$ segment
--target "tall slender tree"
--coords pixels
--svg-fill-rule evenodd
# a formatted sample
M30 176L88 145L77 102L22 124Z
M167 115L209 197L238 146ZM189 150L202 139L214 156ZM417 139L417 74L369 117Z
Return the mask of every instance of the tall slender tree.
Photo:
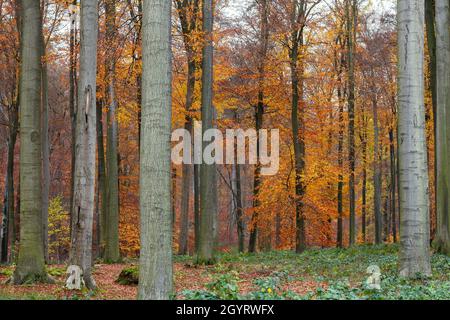
M350 212L349 217L350 221L349 236L349 245L351 246L356 243L356 203L355 180L356 160L355 137L355 56L357 13L357 0L346 0L346 24L347 28L346 32L347 42L347 61L348 73L347 77L348 85L348 104L349 132L348 136L349 154L349 208Z
M200 177L200 223L199 246L197 256L197 263L202 264L211 264L215 262L215 256L214 252L216 243L217 229L217 178L216 165L203 163L201 166ZM203 0L203 30L205 38L202 55L202 130L204 132L215 127L215 110L213 104L213 24L214 20L213 15L213 0ZM203 149L206 147L206 142L204 142Z
M43 29L41 32L42 39L41 44L42 65L41 92L41 136L42 142L41 146L42 150L41 157L42 155L42 220L43 240L45 259L47 263L48 260L48 215L49 207L50 185L50 152L49 129L49 101L48 78L48 66L46 54L46 40L44 36ZM45 2L42 2L41 9L44 13L45 7L44 9ZM43 26L41 23L41 29Z
M291 38L290 63L292 86L292 108L291 115L295 162L295 181L296 231L296 253L302 253L306 248L305 221L303 197L305 193L305 185L302 178L305 168L305 125L304 121L305 110L304 87L304 73L305 67L303 58L299 57L303 55L304 45L304 29L306 20L307 8L307 1L302 1L294 0L292 4L291 13Z
M18 284L33 282L45 282L49 279L45 270L45 263L42 224L42 189L41 182L42 176L41 161L41 88L42 66L41 62L42 46L42 19L40 1L28 0L22 0L22 12L23 22L21 26L21 55L22 59L20 77L20 97L21 101L20 112L20 178L21 192L20 215L21 221L19 254L15 271L13 277L13 283Z
M177 0L176 2L178 13L180 19L183 37L184 45L186 51L188 68L187 73L187 85L185 105L185 130L192 133L193 127L193 122L192 109L195 98L196 76L197 67L196 58L197 51L195 44L196 39L195 32L197 31L200 19L200 0ZM192 186L193 168L192 164L183 164L182 173L182 191L179 245L179 254L184 256L188 252L189 218L189 214L190 198ZM195 202L197 197L193 198Z
M344 247L344 243L343 208L344 208L343 201L344 177L344 161L343 157L344 145L344 132L345 128L344 117L344 101L346 90L343 79L343 73L346 61L343 52L344 43L343 38L343 32L340 32L336 38L336 45L339 46L335 51L335 69L337 80L337 88L338 108L339 106L338 115L339 130L338 141L338 165L339 169L338 180L337 205L338 209L337 234L337 247L342 248Z
M70 212L71 217L75 214L71 211L73 207L74 187L75 154L76 126L76 110L77 96L76 92L77 86L77 54L76 50L78 30L77 29L77 7L78 0L73 0L69 7L70 13L70 32L69 49L70 55L69 62L70 60L69 75L69 109L71 121L71 170L70 193ZM73 219L71 218L70 226L71 224Z
M399 168L400 226L400 238L401 248L399 258L399 265L400 275L404 277L431 276L430 253L428 166L425 127L424 85L424 0L398 0L398 70L398 86L399 117L398 124Z
M269 40L269 1L265 0L256 1L260 18L258 58L258 92L257 103L255 107L255 129L258 135L263 126L265 107L265 92L264 88L266 79L266 69ZM258 228L258 208L260 205L259 197L261 184L261 166L258 161L254 171L253 196L253 203L254 211L252 217L252 226L249 239L249 252L255 252L257 248ZM260 148L259 136L258 136L257 145L257 157L259 160Z
M449 29L450 25L449 2L445 0L436 0L436 24L437 66L437 117L436 121L437 127L436 143L437 155L437 201L436 205L437 213L437 230L433 245L439 252L450 255L450 170L450 69L450 34Z
M98 16L98 0L81 0L80 39L80 64L78 92L78 100L76 114L76 136L75 151L74 192L72 214L71 246L70 259L70 264L82 268L85 285L92 290L96 285L91 271L92 267L92 236L94 208L96 165L96 149L97 145L96 126L96 82L97 60Z
M117 107L116 91L115 87L116 79L116 60L114 46L115 48L116 24L116 0L105 0L106 24L106 44L108 49L106 53L106 82L107 91L106 95L108 112L107 113L107 138L106 161L107 167L106 172L107 182L106 180L108 206L106 212L107 216L105 220L106 225L104 229L106 232L105 241L104 260L111 263L120 261L119 242L119 190L118 167L118 130Z
M374 157L373 161L374 165L373 177L374 187L374 191L373 195L374 201L375 234L375 244L381 244L383 240L382 237L382 211L381 207L382 199L382 158L381 154L382 152L380 144L380 133L378 111L378 99L376 89L373 85L371 95L373 115L374 139ZM373 80L375 75L372 71L371 78Z
M170 160L171 154L170 148L172 104L171 97L172 74L171 51L171 1L161 0L144 0L143 5L143 70L142 111L140 189L141 229L141 243L140 264L138 298L142 300L156 300L169 299L173 289L172 253L171 166Z

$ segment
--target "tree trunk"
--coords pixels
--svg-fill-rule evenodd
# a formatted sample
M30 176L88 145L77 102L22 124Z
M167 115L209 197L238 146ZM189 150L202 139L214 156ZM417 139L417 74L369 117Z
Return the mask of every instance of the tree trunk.
M363 243L366 243L367 239L367 175L368 177L367 170L367 130L366 121L364 121L364 124L361 143L362 143L363 170L362 193L362 233ZM362 116L365 118L365 115Z
M190 197L192 182L192 165L188 164L183 164L182 169L182 193L181 206L180 227L179 244L178 255L186 255L188 252L189 223L189 215ZM190 119L186 119L185 129L189 132L192 132L192 123Z
M195 252L198 253L200 240L200 165L196 164L194 164L194 217L194 226L195 248Z
M104 260L108 263L115 263L120 260L119 243L119 190L118 167L118 130L117 107L117 102L115 94L115 80L116 66L115 50L111 49L115 47L116 26L115 24L116 14L116 0L108 0L105 2L106 20L106 39L107 47L111 48L106 55L106 80L107 92L106 96L108 109L107 116L107 138L106 161L107 166L106 171L106 183L108 207L106 221L106 229Z
M185 112L186 110L185 129L192 134L193 126L193 119L191 115L195 92L197 66L195 61L196 53L194 40L192 37L193 32L197 30L199 7L199 0L189 1L176 0L176 2L181 25L182 29L184 44L187 55L188 72L187 73L187 86ZM182 173L182 192L180 225L179 248L179 254L184 255L188 253L189 223L189 216L190 198L192 186L193 174L193 165L189 164L183 164Z
M108 204L107 201L106 178L105 153L104 148L103 119L103 101L99 101L97 108L97 138L98 160L98 179L97 214L98 219L97 228L97 254L100 258L104 256L104 251L106 240L106 222L107 208Z
M349 182L349 202L350 218L349 245L351 246L356 243L356 205L355 182L356 157L355 154L355 62L354 55L355 51L357 11L357 4L356 0L347 0L346 5L347 32L348 50L348 99L349 131L349 163L350 167Z
M76 115L76 129L74 189L71 243L70 263L81 268L85 284L89 289L94 289L96 285L91 272L92 264L92 239L95 189L96 165L96 149L97 145L96 124L96 81L97 59L98 17L98 0L81 0L81 23L80 28L81 32L80 45L80 74L78 90L78 99Z
M76 45L77 39L76 12L71 12L70 15L70 59L69 82L69 109L71 121L71 172L70 195L70 213L71 217L70 226L70 230L72 230L72 222L74 213L72 211L73 206L74 188L74 182L75 178L74 174L75 168L75 152L76 130L76 108L77 98L76 94L77 84L77 60ZM76 6L78 1L79 0L72 0L72 6Z
M42 59L41 100L41 119L42 123L41 125L42 153L41 151L42 159L42 213L42 220L43 240L45 260L47 262L49 261L48 250L48 219L50 183L50 152L49 129L49 112L48 89L48 68L46 59L46 47L44 35L41 30L42 38L41 44L42 46Z
M345 60L343 54L340 59L337 59L336 63L338 66L338 86L337 91L339 107L339 128L338 151L338 165L339 169L338 182L338 210L337 233L337 247L342 248L344 247L343 228L343 198L344 178L343 174L344 170L344 161L343 157L344 143L344 132L345 128L344 117L344 101L345 91L342 76L342 70L345 64Z
M14 206L14 164L15 148L17 139L18 121L18 97L9 110L9 125L10 123L8 142L7 165L5 190L3 214L1 247L0 252L1 250L0 262L5 263L12 261L14 254L13 254L15 243L15 226L14 219L15 221Z
M217 176L215 163L211 165L203 163L201 166L200 177L200 239L197 260L197 264L212 264L216 261L214 252L216 243L217 231ZM202 127L203 133L208 130L216 127L215 110L213 104L213 4L212 0L204 0L203 5L203 31L205 35L205 43L203 49L202 86ZM203 150L207 146L204 141Z
M145 0L143 4L143 79L142 102L142 120L140 188L141 228L141 248L138 298L142 300L156 300L169 299L173 289L172 254L171 171L170 155L171 125L172 104L171 99L172 72L171 55L171 2L163 0Z
M241 165L237 163L237 142L235 141L235 168L236 200L236 222L237 226L238 244L238 249L241 254L245 251L245 232L244 213L244 209L242 201L242 194L241 171Z
M449 183L450 173L450 93L450 40L449 23L450 19L449 8L449 2L442 0L436 0L436 20L437 42L437 134L436 138L437 170L437 200L436 204L437 210L437 230L433 245L439 253L450 255L450 187Z
M396 155L394 140L394 130L392 127L389 129L390 149L390 176L391 184L390 188L391 196L391 227L392 235L394 243L398 242L397 241L397 227L396 208L397 204L396 197L397 185L396 181L397 171L396 158L395 153Z
M303 88L303 65L298 67L299 51L299 46L294 44L294 48L292 52L291 61L292 87L292 115L291 115L294 145L295 165L295 196L296 218L296 253L302 253L306 248L305 219L303 209L303 198L305 191L305 187L302 180L305 168L305 152L304 129L304 111ZM300 44L302 45L302 40Z
M399 153L400 201L400 236L401 248L399 258L399 265L400 275L404 277L431 276L430 254L429 207L428 171L425 124L424 89L424 2L419 0L398 0L398 37L399 89L398 95L399 107L398 136Z
M250 236L249 239L249 246L248 250L252 253L256 252L258 235L258 214L259 216L258 208L260 205L259 197L261 182L261 166L259 162L260 154L260 148L259 133L262 128L264 112L264 102L265 98L264 93L264 84L266 76L266 61L269 37L268 20L269 8L267 0L263 0L259 2L260 24L260 41L258 73L258 101L255 107L255 129L257 133L257 156L258 162L255 168L254 174L253 195L253 207L254 211L252 215Z
M382 225L383 227L382 218L381 205L382 199L382 188L381 155L379 134L378 111L377 101L377 97L374 95L372 98L373 114L374 136L374 174L373 178L374 182L374 207L375 229L375 244L381 244L383 240L382 235Z
M13 283L18 284L33 282L46 282L48 278L45 269L45 263L42 226L42 188L41 183L42 179L41 162L41 88L42 66L41 62L42 20L39 1L29 0L22 0L22 13L23 19L21 37L22 62L20 76L20 99L21 103L20 110L20 179L21 191L20 218L21 222L19 254L15 271L13 277Z

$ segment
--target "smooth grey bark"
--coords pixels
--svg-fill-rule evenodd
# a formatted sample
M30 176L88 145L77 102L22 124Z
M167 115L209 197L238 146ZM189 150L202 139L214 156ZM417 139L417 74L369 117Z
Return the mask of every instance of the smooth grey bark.
M400 216L400 239L401 247L399 257L399 268L400 276L414 278L418 276L431 276L430 253L429 208L428 162L427 155L425 124L424 89L424 0L398 0L398 73L398 100L399 104L398 121Z
M92 274L92 243L95 189L97 136L96 135L96 82L97 60L98 16L98 0L81 0L80 27L80 64L78 92L78 99L76 115L76 133L75 156L74 189L71 241L70 264L82 268L85 285L90 289L97 287Z
M171 180L171 128L172 102L171 98L172 86L171 33L171 1L161 0L145 0L143 4L143 71L142 110L140 170L141 243L138 300L166 300L170 298L173 288L172 243Z
M437 196L436 201L437 216L436 235L433 244L437 251L450 256L450 171L449 173L450 165L450 34L449 29L450 25L449 0L436 0L436 18L437 72L437 116L436 123L437 127L436 136L437 174Z
M107 137L106 160L107 167L106 170L106 178L107 198L108 204L106 212L107 216L104 221L106 224L104 231L106 231L105 239L104 260L109 263L115 263L120 260L119 243L119 204L118 151L118 130L117 107L117 101L115 93L116 63L114 44L116 33L116 0L105 0L106 22L106 44L109 49L106 54L106 77L105 81L107 88L106 98L108 110L107 115Z
M42 190L41 181L42 177L41 164L41 88L42 66L41 62L42 20L39 0L22 0L22 15L23 19L21 37L21 56L22 60L20 76L20 162L20 183L21 187L20 210L21 225L19 254L15 271L12 280L13 284L20 284L32 282L45 282L49 280L45 270L45 263L42 226Z
M217 231L217 216L218 212L217 205L217 178L216 165L203 163L200 170L200 217L199 246L197 254L197 264L212 264L216 261L214 252L216 243ZM202 127L203 133L210 129L215 128L215 124L216 118L213 103L213 10L213 4L212 0L203 0L203 30L205 38L202 56ZM203 142L203 151L208 144L207 142Z

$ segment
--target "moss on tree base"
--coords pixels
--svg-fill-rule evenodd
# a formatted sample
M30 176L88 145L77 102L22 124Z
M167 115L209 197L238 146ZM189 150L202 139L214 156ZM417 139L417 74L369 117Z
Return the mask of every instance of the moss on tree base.
M138 285L139 281L139 268L136 266L131 266L122 270L116 282L122 285Z
M37 283L50 284L54 284L55 282L56 281L45 272L39 273L30 273L22 274L19 272L15 272L11 279L10 278L10 283L14 285L28 285Z
M205 258L197 257L195 263L196 265L203 266L210 266L215 265L217 261L216 258Z
M432 246L434 250L438 253L450 256L450 243L447 241L437 238L439 239L434 240Z

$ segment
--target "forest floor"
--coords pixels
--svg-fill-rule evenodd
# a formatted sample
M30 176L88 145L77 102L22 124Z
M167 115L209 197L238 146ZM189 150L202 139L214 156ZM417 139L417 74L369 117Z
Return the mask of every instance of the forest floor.
M328 300L393 299L397 300L410 299L450 299L450 258L442 255L432 255L433 275L432 279L414 280L415 281L397 278L397 262L398 246L361 246L348 249L325 249L309 250L300 255L287 251L252 254L221 254L217 265L196 267L191 257L175 257L174 272L176 299L247 299L260 300L269 299ZM139 272L131 260L129 263L110 265L95 265L94 274L98 287L96 291L71 292L64 289L65 267L61 265L48 266L48 271L58 282L52 285L37 285L15 286L2 284L12 275L13 266L0 267L0 299L69 300L93 300L136 299L137 287L133 285ZM376 264L382 269L382 291L369 290L365 284L367 267ZM127 275L119 284L117 280L123 270Z

